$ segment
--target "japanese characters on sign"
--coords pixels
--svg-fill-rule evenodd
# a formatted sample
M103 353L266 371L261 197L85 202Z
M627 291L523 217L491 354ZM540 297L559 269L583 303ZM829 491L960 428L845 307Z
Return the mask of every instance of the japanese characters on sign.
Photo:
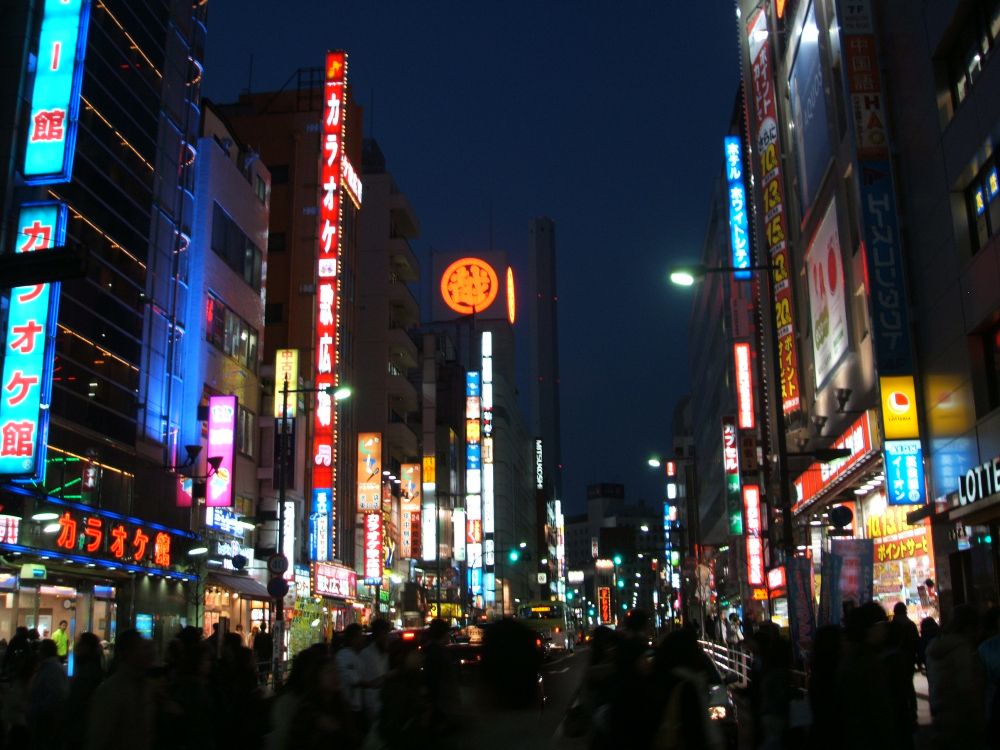
M440 292L445 304L453 311L463 315L481 312L489 308L496 299L499 292L499 281L497 273L491 265L481 258L467 257L455 261L449 265L442 275L440 282Z
M930 519L925 519L914 525L908 524L906 520L908 508L900 506L887 506L881 513L867 512L865 520L865 536L874 541L874 556L875 562L895 561L932 553L930 538Z
M9 544L17 544L18 540L21 518L14 515L0 514L0 544L4 543Z
M382 579L383 567L383 521L381 512L364 514L364 572L365 582L371 585L379 585Z
M764 557L763 553L760 490L759 485L745 485L743 489L743 502L746 525L747 582L752 586L759 586L764 584Z
M316 355L314 381L316 391L316 407L313 421L312 458L312 488L331 492L331 507L336 507L335 488L337 411L334 407L332 389L337 385L340 293L338 268L341 236L341 189L345 139L347 54L342 51L326 52L325 65L324 98L321 128L320 198L317 259L315 342ZM330 544L332 557L337 555L335 517L331 515Z
M24 160L23 173L26 183L32 185L66 182L71 176L79 114L80 96L90 8L90 0L45 0L40 31L35 72L30 101L30 111Z
M426 454L423 458L422 487L421 544L421 559L426 560L435 559L437 550L438 522L438 515L436 509L436 456ZM462 531L456 535L454 555L456 560L464 560L464 544L460 545L461 558L458 557L459 551L459 542L463 541L464 527L464 517L461 526ZM456 510L452 518L458 514Z
M740 506L740 474L738 440L738 434L735 418L728 416L722 417L724 472L725 470L727 512L729 520L729 534L738 536L743 533L742 513Z
M816 388L822 388L847 354L849 348L845 290L845 278L837 220L836 199L831 199L823 218L810 243L805 256L805 265L808 281Z
M353 569L336 563L314 562L311 566L312 588L312 594L316 596L328 596L349 599L355 598L357 586L357 574Z
M242 539L244 536L244 527L241 523L240 517L236 513L229 509L224 507L207 507L205 517L205 525Z
M208 413L208 437L207 458L221 458L216 471L209 476L207 482L206 505L210 507L232 507L234 493L233 470L237 412L237 397L233 395L216 395L209 398Z
M926 501L926 494L921 444L919 440L886 440L884 445L887 501L890 505L923 505Z
M607 624L612 622L612 615L611 592L610 587L600 586L598 590L599 619L602 624Z
M743 160L740 140L739 136L728 136L724 138L725 167L727 183L732 261L733 268L748 269L751 265L751 256L748 226L748 205L743 175ZM751 275L750 270L734 272L735 279L749 279Z
M482 521L483 517L482 495L481 432L481 411L480 406L482 397L481 376L478 371L467 371L466 377L467 418L466 423L466 553L470 575L470 589L477 602L481 601L483 593L482 581L483 553ZM476 413L476 418L468 417L469 413Z
M275 373L274 414L276 418L296 417L297 393L289 393L287 400L287 414L282 414L285 399L284 390L284 384L287 379L289 391L295 391L298 387L298 349L277 349L275 356Z
M381 511L382 461L382 446L381 433L372 433L366 432L358 434L358 445L357 468L358 473L357 492L357 512L374 512Z
M29 479L42 479L46 463L44 459L48 424L48 407L51 394L54 341L60 284L37 284L31 286L17 287L11 290L0 390L0 475ZM15 251L19 253L38 252L62 244L64 240L67 209L63 203L22 204L19 213Z
M343 184L356 206L360 208L362 202L363 184L361 178L346 155L342 155L342 170Z
M310 515L310 561L328 561L331 557L330 551L331 545L331 518L333 514L331 492L327 489L314 489L312 493L312 505Z
M792 271L790 253L787 243L787 224L775 87L773 77L766 15L763 9L758 9L751 18L747 28L752 78L752 108L756 137L756 152L760 177L763 232L772 267L774 311L778 337L782 407L786 414L800 409L799 367L795 339L793 296L790 277Z
M492 332L484 331L481 337L481 394L482 428L482 502L484 579L485 585L485 602L490 603L495 602L495 561L494 536L495 524L494 511L493 402L493 373Z
M400 557L405 558L416 558L421 550L421 494L422 490L421 471L421 465L416 463L401 464L400 535Z
M734 364L735 368L738 411L738 424L741 429L755 429L755 415L750 344L746 342L734 342L733 347Z
M848 449L852 452L848 457L829 462L815 462L794 481L797 495L797 499L793 506L793 511L797 512L824 491L851 468L870 455L872 451L872 443L868 412L858 418L852 425L831 447L839 449Z

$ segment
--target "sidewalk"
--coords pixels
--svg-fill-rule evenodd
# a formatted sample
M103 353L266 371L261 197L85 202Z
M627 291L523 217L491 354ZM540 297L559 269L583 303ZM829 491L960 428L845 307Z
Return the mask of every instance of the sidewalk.
M931 747L929 730L931 723L928 687L926 674L917 671L914 676L914 687L917 699L917 718L918 726L915 738L915 744L916 750L927 750Z

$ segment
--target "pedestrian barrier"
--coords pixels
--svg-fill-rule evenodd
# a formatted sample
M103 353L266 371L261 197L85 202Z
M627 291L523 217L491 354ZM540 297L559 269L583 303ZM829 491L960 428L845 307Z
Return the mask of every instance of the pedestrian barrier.
M734 675L737 679L738 687L746 687L749 683L750 668L752 661L752 654L739 648L734 648L708 640L700 640L699 643L703 650L723 676Z

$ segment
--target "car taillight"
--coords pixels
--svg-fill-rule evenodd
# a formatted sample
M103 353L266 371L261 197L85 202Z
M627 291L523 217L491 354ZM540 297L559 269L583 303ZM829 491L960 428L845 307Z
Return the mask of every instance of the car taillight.
M402 640L413 640L415 637L415 633L410 632L406 632L402 634Z
M555 627L553 631L553 632L557 634L561 632L561 630L559 627Z

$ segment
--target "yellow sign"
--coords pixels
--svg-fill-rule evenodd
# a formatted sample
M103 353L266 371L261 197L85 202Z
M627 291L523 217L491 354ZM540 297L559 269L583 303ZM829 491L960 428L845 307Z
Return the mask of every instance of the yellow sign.
M429 606L429 615L433 618L441 616L444 617L462 618L462 609L459 604L450 602L443 602L440 606L440 616L438 610L439 605L435 602L431 602Z
M496 271L485 261L479 258L467 257L456 261L448 266L441 278L440 289L444 301L451 310L463 315L485 311L495 300L499 291L499 281Z
M283 390L285 381L287 378L289 391L295 391L298 387L298 349L277 349L275 363L274 413L276 418L281 418L284 398ZM297 393L289 393L287 406L288 412L287 417L295 417L296 411Z
M919 433L914 380L912 376L891 376L880 378L884 435L885 439L912 439L919 438Z

